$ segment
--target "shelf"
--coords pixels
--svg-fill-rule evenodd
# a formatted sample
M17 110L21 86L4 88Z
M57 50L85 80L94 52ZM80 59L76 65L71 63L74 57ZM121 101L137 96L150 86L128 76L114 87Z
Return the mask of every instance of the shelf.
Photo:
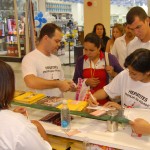
M64 3L66 4L59 2L61 3L47 2L45 3L46 7L46 11L52 13L71 13L72 8L71 10L71 4L67 3Z
M4 36L17 36L17 34L7 34ZM26 35L19 34L19 36L24 36Z
M58 12L52 11L48 11L49 13L56 14L73 14L70 12Z
M14 56L0 56L0 60L1 60L9 62L21 62L23 58L22 56L21 58Z

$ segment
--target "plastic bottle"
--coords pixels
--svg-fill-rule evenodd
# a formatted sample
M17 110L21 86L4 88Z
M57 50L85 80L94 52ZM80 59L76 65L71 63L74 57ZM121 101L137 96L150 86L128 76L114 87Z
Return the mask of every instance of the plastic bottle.
M70 114L69 109L67 103L67 101L65 100L63 100L63 105L61 111L61 126L64 132L65 131L66 132L70 130Z

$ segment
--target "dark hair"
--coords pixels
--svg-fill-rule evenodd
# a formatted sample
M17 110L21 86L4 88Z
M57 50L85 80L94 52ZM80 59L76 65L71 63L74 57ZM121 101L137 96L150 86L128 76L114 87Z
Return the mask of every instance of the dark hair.
M51 23L48 23L44 25L41 29L39 37L39 41L46 35L51 38L54 36L55 30L61 31L61 28L59 27L55 24Z
M15 80L14 73L11 67L6 63L0 60L0 107L3 108L8 108L8 107L14 96L15 88Z
M93 33L89 33L85 36L84 41L84 42L88 42L92 43L98 48L101 46L102 42L102 41L97 34Z
M125 61L124 66L126 67L130 66L137 71L144 73L148 72L149 70L150 72L150 50L142 48L136 50L128 56Z
M146 18L148 17L146 13L143 8L142 8L138 6L131 8L127 14L126 17L127 24L132 24L134 21L135 17L139 17L140 20L145 21Z
M96 33L96 30L97 26L102 26L103 28L103 37L107 36L106 35L106 30L103 24L99 23L98 23L94 25L92 33Z

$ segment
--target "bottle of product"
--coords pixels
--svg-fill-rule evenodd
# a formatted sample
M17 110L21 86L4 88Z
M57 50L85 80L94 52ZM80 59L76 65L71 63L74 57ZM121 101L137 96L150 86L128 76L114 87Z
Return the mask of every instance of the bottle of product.
M63 100L63 105L61 111L61 125L62 129L66 132L70 130L70 114L69 109L67 104L67 100Z

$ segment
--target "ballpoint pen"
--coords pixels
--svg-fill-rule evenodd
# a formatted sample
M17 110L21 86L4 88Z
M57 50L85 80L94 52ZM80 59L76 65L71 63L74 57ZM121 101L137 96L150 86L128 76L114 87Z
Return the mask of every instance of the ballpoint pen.
M29 116L27 110L26 111L26 116L28 120L29 118Z
M92 100L96 102L96 99L90 91L89 92L90 96L92 99Z

